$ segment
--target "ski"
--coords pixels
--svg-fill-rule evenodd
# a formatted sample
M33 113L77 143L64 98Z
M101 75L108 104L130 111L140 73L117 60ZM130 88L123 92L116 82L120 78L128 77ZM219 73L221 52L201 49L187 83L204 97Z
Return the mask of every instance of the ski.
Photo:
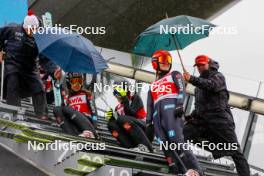
M16 134L4 131L1 130L0 133L0 137L2 137L10 139L14 139L14 137Z
M84 176L85 176L90 173L92 172L88 171L84 171L76 169L70 168L65 168L64 171L64 173L71 175Z
M0 125L6 126L10 128L23 131L26 135L38 138L40 138L53 141L57 140L66 141L75 141L80 143L84 143L89 142L97 143L99 142L92 139L82 138L84 137L73 136L65 134L59 134L51 132L48 132L37 129L33 127L22 124L19 124L9 120L3 119L0 118Z
M23 133L18 133L20 134L16 134L14 137L14 140L17 142L21 142L26 143L30 141L34 141L38 143L50 143L53 141L48 140L35 137L29 136Z
M3 137L14 140L17 142L27 143L29 141L36 141L38 143L50 143L53 141L48 140L35 137L29 136L26 134L22 132L21 133L17 133L17 134L4 131L0 131L0 136Z
M83 165L91 167L99 168L105 165L109 165L121 167L125 167L132 168L148 170L153 171L159 172L168 173L168 168L166 165L154 164L152 162L152 164L144 162L118 158L116 157L106 156L103 161L104 163L97 162L86 159L79 159L78 162L81 165Z

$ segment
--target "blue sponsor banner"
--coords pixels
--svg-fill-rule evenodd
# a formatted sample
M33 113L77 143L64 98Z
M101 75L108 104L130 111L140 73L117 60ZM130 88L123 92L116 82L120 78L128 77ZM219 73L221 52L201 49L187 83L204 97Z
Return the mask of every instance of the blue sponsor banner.
M0 27L11 23L15 23L20 24L22 23L24 18L27 14L28 9L28 5L27 0L0 0Z

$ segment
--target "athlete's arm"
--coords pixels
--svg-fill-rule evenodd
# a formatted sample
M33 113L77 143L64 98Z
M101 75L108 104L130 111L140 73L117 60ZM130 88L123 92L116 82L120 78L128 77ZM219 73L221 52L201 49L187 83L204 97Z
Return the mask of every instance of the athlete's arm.
M173 71L172 73L172 77L176 86L178 89L178 94L177 101L178 99L177 103L179 106L183 106L184 101L185 97L185 83L183 79L183 77L181 73L177 71Z
M91 92L90 91L86 91L86 96L88 101L87 101L90 108L93 122L96 123L98 118L97 117L97 112L95 104L93 101L93 97Z
M124 110L126 115L136 116L137 112L143 107L143 103L141 97L139 95L135 94L132 101L131 105L129 105L129 102L128 97L124 97L124 101L122 102L124 106Z
M153 120L154 108L153 98L152 97L150 89L148 93L147 104L147 115L146 124L148 125L152 124Z

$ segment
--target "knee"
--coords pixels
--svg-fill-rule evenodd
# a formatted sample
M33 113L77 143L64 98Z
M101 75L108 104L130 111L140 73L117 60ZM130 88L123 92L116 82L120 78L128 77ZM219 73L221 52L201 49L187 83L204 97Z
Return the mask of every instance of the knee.
M130 131L132 128L132 123L127 121L123 123L123 127L126 131Z
M114 138L118 138L119 134L118 131L114 130L112 131L112 135Z

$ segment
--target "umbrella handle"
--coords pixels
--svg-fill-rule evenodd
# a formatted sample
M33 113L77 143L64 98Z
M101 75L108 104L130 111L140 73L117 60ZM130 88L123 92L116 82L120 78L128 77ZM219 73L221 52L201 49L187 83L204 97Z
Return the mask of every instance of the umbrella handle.
M178 45L177 38L176 34L175 37L172 35L173 40L176 47L177 53L179 57L180 61L183 71L183 72L187 72L187 71L183 63L182 58L180 54L179 49L180 47Z
M177 50L178 55L180 60L181 65L184 73L187 72L187 71L183 63L179 50Z

